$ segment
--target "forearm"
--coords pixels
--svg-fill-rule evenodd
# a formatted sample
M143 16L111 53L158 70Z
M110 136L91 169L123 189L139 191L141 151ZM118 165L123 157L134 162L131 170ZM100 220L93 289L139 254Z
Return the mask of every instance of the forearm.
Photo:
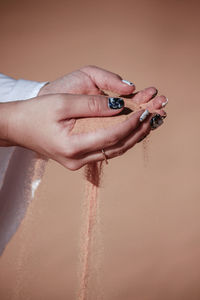
M37 96L42 87L47 83L45 82L39 82L20 79L16 80L10 77L0 73L0 147L12 146L17 145L16 140L11 138L14 134L9 132L11 123L16 115L17 102L15 101L22 100L26 100ZM16 132L16 126L11 130Z

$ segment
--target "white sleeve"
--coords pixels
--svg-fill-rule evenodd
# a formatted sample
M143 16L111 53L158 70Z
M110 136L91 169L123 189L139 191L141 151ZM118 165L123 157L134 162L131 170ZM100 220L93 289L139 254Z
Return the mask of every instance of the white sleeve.
M0 73L0 102L6 102L20 100L24 100L32 98L38 95L38 94L40 90L47 82L39 82L26 80L22 79L16 80L12 78Z
M21 147L0 147L0 255L1 255L6 245L16 231L24 216L29 203L34 196L35 191L40 182L44 168L45 162L39 155L32 151ZM0 102L5 102L30 99L38 95L39 90L47 83L45 82L40 82L24 80L22 79L16 80L10 77L0 74Z

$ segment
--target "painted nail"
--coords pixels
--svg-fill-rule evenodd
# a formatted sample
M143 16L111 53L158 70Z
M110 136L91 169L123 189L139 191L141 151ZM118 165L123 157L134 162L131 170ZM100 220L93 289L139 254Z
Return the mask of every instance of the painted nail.
M157 115L153 116L150 122L151 128L153 130L157 128L161 125L163 124L163 119L161 115L159 114L155 114Z
M162 103L162 107L165 107L166 106L168 102L168 98L166 98L166 101Z
M121 98L116 98L110 97L108 100L108 104L111 109L122 109L120 108L124 107L124 100Z
M149 111L146 109L142 114L140 117L140 122L142 122L146 119L149 114Z
M135 84L127 80L122 80L122 82L130 86L135 86Z

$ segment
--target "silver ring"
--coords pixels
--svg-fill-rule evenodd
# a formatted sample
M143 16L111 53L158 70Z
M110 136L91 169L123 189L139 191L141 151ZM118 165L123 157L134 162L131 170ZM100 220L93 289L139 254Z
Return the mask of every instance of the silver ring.
M101 151L104 157L104 161L105 159L106 164L108 164L107 155L106 157L105 150L103 148Z

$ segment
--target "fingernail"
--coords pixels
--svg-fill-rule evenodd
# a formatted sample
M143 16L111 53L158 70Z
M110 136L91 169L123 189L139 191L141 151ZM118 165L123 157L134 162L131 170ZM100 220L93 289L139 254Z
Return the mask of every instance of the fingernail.
M122 80L122 82L130 86L135 86L135 84L127 80Z
M108 100L108 104L111 109L122 109L120 108L124 107L124 100L121 98L116 98L110 97Z
M153 130L157 128L161 125L163 124L163 119L161 115L159 114L155 114L157 115L153 116L150 122L151 128Z
M166 106L168 102L168 98L166 98L166 101L162 103L162 107L165 107Z
M146 109L142 114L140 117L140 122L142 122L146 119L149 114L149 111Z

